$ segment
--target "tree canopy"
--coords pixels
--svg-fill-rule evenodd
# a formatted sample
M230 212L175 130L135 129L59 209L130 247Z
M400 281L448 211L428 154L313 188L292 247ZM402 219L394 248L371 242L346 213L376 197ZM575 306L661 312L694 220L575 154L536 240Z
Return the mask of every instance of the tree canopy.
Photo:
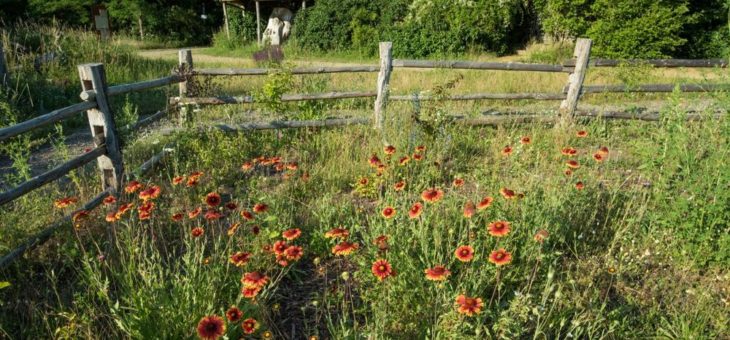
M484 51L499 54L511 53L533 41L547 39L564 40L584 36L594 39L595 55L622 58L675 57L699 58L727 56L730 52L730 28L728 24L730 0L317 0L305 10L296 13L293 38L301 47L314 50L355 50L375 54L378 41L393 40L396 54L416 57L429 55ZM58 20L71 26L92 27L90 8L95 3L104 3L110 11L112 30L140 37L152 37L185 45L209 43L223 21L220 3L212 0L0 0L0 19L7 24L19 19ZM235 31L250 39L252 23L234 21Z

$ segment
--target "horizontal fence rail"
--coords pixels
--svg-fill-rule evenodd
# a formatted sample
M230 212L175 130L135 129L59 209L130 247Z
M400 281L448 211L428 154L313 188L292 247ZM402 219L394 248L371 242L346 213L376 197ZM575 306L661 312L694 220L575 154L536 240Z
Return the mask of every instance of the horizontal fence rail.
M48 113L14 125L0 129L0 142L1 142L18 135L32 130L52 124L69 118L76 114L96 107L96 102L83 102L52 111Z
M649 65L654 67L675 68L681 67L702 68L709 68L713 67L726 68L728 67L728 59L634 59L620 60L612 59L592 58L588 66L597 67L615 67L623 65ZM570 59L565 61L562 65L566 67L575 67L576 59Z
M379 67L375 65L361 65L359 66L323 67L304 67L291 69L291 73L295 75L317 74L340 73L351 73L374 72L379 72ZM260 68L213 68L209 69L194 69L194 75L221 76L244 76L267 75L276 69Z
M274 129L297 128L316 128L342 126L357 125L363 125L368 124L372 121L367 118L342 118L338 119L313 120L303 121L281 121L259 122L232 125L222 124L218 124L213 126L225 132L231 132L251 130L267 130Z
M591 85L583 86L581 93L607 93L630 92L654 92L658 93L673 92L676 88L681 92L704 92L725 91L730 90L730 84L650 84L632 85L618 84L616 85Z
M505 63L497 62L481 62L459 61L440 61L418 60L406 60L394 59L392 65L397 68L435 68L458 69L498 70L509 71L523 71L546 72L571 72L571 70L561 65L539 64L509 62Z
M171 76L145 81L134 83L109 86L106 92L106 96L114 96L133 92L137 92L150 89L175 84L182 82L184 78L178 75L173 75ZM97 91L91 90L81 92L80 97L82 100L87 101L95 99Z
M477 94L457 95L451 95L442 99L455 101L466 100L521 100L525 99L544 100L561 100L566 98L565 93L475 93ZM421 101L430 101L440 99L427 95L394 95L389 97L389 100L394 101L412 101L416 100Z
M0 206L5 204L41 186L62 177L71 171L95 160L100 156L106 153L107 150L105 144L98 147L80 156L76 157L65 163L64 163L49 171L34 177L14 188L0 194Z
M330 92L328 93L304 94L283 94L280 99L283 102L304 101L342 99L376 97L376 92ZM257 101L251 96L220 96L216 97L179 97L173 98L173 101L183 105L192 104L221 105L222 104L235 104L254 103Z

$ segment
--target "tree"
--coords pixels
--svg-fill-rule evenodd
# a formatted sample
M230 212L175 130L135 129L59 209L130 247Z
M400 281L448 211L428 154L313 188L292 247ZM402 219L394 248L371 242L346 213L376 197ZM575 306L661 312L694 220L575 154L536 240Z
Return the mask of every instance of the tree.
M596 18L586 33L594 42L595 55L612 58L660 58L669 57L688 40L680 36L685 25L693 19L688 14L689 10L685 0L674 1L638 0L596 0L591 7L592 16Z
M95 0L30 0L28 3L28 9L31 14L31 18L43 21L52 19L56 19L73 26L85 26L91 24L91 14L90 9Z

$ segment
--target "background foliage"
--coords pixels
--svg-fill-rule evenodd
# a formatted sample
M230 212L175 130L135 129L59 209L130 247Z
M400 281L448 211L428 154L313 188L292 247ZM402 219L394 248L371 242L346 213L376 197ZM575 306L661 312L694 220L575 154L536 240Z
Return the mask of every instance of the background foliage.
M720 0L437 0L319 0L295 14L294 39L302 48L315 51L354 50L367 55L376 54L377 41L390 40L395 42L396 55L418 57L433 55L448 55L469 52L489 52L501 55L515 52L532 41L573 39L579 36L587 36L595 41L596 56L626 58L671 57L703 58L727 56L730 51L730 28L728 24L729 0ZM90 29L92 24L90 10L94 2L101 2L108 6L114 31L142 38L182 45L198 45L213 42L219 46L232 49L251 42L255 36L255 19L251 10L245 18L231 6L231 38L216 32L224 24L221 6L213 0L109 0L105 1L83 0L0 0L0 22L8 24L20 19L31 18L42 21L58 20L65 24ZM264 4L262 14L267 18L270 8Z

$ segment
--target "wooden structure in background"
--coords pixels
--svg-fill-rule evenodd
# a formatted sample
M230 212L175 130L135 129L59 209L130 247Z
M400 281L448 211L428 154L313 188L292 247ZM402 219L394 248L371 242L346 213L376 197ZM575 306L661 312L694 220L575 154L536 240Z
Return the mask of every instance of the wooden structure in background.
M279 7L286 7L294 12L296 8L290 8L291 1L273 0L217 0L221 2L223 9L225 30L228 38L230 39L230 32L228 12L227 6L235 7L241 10L244 18L246 14L246 9L252 7L256 14L257 38L258 45L262 43L261 18L261 8L260 3L262 2L272 4L279 4ZM307 0L302 0L300 9L306 9L307 4Z

